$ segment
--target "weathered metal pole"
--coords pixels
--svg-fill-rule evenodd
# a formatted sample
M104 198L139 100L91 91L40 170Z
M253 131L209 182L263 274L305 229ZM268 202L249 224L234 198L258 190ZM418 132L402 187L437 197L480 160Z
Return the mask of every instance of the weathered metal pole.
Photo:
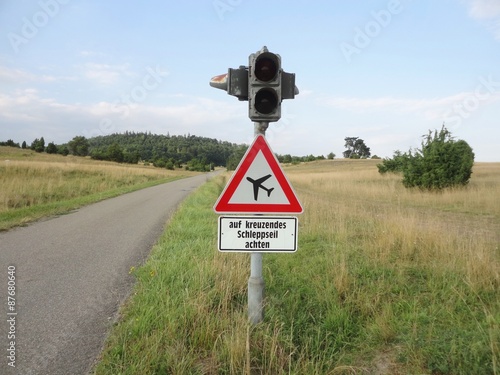
M251 265L250 276L248 282L248 310L249 320L251 324L255 325L262 322L264 318L264 297L265 283L262 274L262 262L263 254L259 252L251 252ZM269 124L268 122L254 122L254 136L262 134L264 137Z

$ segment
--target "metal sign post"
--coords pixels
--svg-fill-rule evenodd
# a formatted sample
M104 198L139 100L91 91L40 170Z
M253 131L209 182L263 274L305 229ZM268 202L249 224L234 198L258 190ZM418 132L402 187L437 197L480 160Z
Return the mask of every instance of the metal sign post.
M248 311L249 321L254 325L255 325L263 321L264 317L264 297L265 283L262 274L262 268L263 254L259 252L252 252L250 260L250 276L248 282ZM270 122L254 122L254 136L261 134L264 136Z
M299 92L295 84L295 74L285 72L281 67L281 56L271 52L265 47L249 56L249 67L241 66L237 69L228 68L228 73L216 76L211 79L210 86L224 90L230 95L237 97L241 101L249 101L248 109L249 117L254 123L254 136L262 135L264 137L270 122L277 122L281 116L281 103L283 99L293 99ZM251 255L250 274L248 282L248 314L250 323L255 325L263 321L264 315L264 294L265 284L262 273L262 252L252 251ZM283 194L284 199L292 198L288 205L278 202L270 208L247 212L258 215L272 211L279 214L293 212L302 213L302 207L289 186ZM258 199L258 190L263 189L270 197L274 189L262 185L265 179L272 178L273 172L257 176L248 176L246 180L253 184L254 191L251 196L256 202ZM215 213L235 212L228 208L236 206L241 207L253 206L246 204L246 197L243 202L232 203L226 195L226 188L214 207ZM275 170L282 171L277 161L274 161ZM234 194L236 186L232 185L230 180L228 186L233 186L232 194ZM273 207L281 207L275 212ZM242 173L240 177L238 184L242 181ZM293 249L296 250L296 242ZM267 154L271 154L270 149ZM283 173L279 172L283 177Z

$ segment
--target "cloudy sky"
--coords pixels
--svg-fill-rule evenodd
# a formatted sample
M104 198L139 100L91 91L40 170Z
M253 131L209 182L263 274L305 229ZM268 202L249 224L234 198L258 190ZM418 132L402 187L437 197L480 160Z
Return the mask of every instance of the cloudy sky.
M418 147L424 134L445 124L457 138L466 140L474 150L477 161L499 161L500 121L500 0L229 0L144 1L112 0L0 0L0 141L30 142L42 136L48 142L65 143L78 134L88 137L130 131L177 135L190 134L239 143L252 143L253 126L248 117L248 104L208 85L211 77L248 63L248 56L266 45L270 51L281 54L283 70L295 73L300 93L295 100L283 101L281 121L270 125L267 135L273 151L282 154L302 155L343 154L345 136L359 136L380 157L392 156L393 151Z

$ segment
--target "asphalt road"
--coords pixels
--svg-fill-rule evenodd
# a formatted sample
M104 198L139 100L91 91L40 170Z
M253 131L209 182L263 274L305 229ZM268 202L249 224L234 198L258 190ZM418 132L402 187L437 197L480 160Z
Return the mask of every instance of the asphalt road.
M140 265L145 259L164 228L166 222L182 199L212 176L200 175L127 194L88 206L71 213L6 232L0 233L0 299L2 307L0 345L0 374L75 375L88 373L101 350L107 334L117 314L118 308L130 292L134 279L129 274L130 267ZM15 310L18 315L8 315L8 266L14 266L16 279ZM12 326L15 332L15 368L8 365L9 344L8 332L12 332Z

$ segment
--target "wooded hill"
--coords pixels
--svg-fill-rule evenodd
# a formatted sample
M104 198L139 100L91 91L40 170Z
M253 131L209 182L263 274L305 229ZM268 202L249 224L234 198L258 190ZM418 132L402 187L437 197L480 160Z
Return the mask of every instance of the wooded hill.
M192 170L209 170L216 166L227 166L233 158L239 160L245 151L246 146L210 138L191 135L175 136L146 133L125 132L125 133L94 137L88 139L88 153L92 158L100 160L110 160L119 162L136 163L140 161L150 162L157 166L172 169L176 167L186 166Z
M169 169L184 167L190 170L208 171L217 166L222 166L231 170L235 169L249 146L242 144L237 144L211 138L195 136L190 134L181 136L160 135L148 133L125 132L124 134L114 134L95 137L88 139L89 154L92 158L100 160L108 160L129 163L136 163L140 161L152 162L156 167L165 167ZM277 155L278 160L283 163L297 163L325 159L323 155L317 156L310 155L301 157L288 155ZM328 158L333 159L336 155L329 153Z
M152 164L157 167L170 169L181 168L197 171L208 171L217 166L225 167L230 170L234 170L237 166L247 149L247 145L232 143L211 138L195 136L190 134L181 136L161 135L142 132L138 133L128 132L87 138L78 135L66 144L56 145L51 141L47 146L43 137L35 139L29 147L25 140L21 146L10 139L6 142L0 142L0 145L22 148L29 148L37 152L56 153L64 155L89 156L93 159L135 164L140 162ZM307 162L326 158L322 156L315 156L311 155L300 157L287 155L276 155L280 163L294 163ZM329 153L328 158L333 159L336 155Z

